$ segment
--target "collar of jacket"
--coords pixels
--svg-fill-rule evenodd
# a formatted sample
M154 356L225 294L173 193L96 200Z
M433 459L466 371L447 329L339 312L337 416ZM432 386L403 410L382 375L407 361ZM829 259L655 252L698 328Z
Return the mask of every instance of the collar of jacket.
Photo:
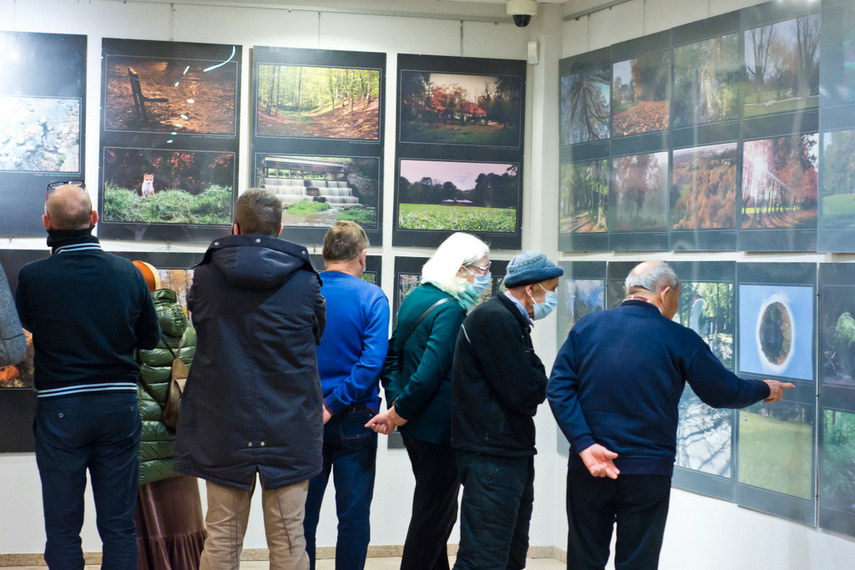
M494 298L500 302L513 314L520 324L525 330L530 331L533 323L525 321L523 316L513 301L509 299L503 294L497 294Z
M286 253L294 256L303 259L306 265L311 268L313 272L317 273L312 264L307 249L303 246L275 237L257 234L241 234L223 237L212 242L206 252L202 260L198 265L203 265L211 262L211 257L215 251L236 247L261 247Z
M94 227L90 227L83 229L54 229L48 230L47 244L51 249L54 254L56 250L64 246L81 244L82 243L90 243L99 244L99 239L91 235Z

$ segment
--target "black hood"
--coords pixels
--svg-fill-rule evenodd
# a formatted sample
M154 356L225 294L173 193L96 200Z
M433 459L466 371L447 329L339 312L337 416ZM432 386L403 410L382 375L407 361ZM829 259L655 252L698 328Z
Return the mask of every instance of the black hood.
M210 246L200 264L212 263L230 282L239 287L261 290L279 288L301 269L313 269L307 250L302 246L277 238L261 235L235 235L216 240Z

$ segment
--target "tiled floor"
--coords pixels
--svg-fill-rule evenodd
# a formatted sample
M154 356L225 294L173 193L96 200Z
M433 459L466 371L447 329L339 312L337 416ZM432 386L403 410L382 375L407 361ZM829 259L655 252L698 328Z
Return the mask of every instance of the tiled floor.
M366 570L387 570L398 569L400 566L400 558L393 558L370 558L366 565ZM556 560L548 559L528 559L527 568L531 570L555 570L565 568L564 564ZM242 570L267 570L269 567L267 562L242 562L241 567ZM317 570L333 570L335 566L334 560L319 560L317 566ZM36 567L7 567L3 570L46 570L46 566L38 566ZM99 566L86 566L86 570L97 570ZM454 558L450 556L450 561L453 563Z

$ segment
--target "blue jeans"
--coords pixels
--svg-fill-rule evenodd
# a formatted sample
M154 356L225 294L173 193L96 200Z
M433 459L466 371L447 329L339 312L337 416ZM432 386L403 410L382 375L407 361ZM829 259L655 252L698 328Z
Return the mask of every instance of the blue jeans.
M137 570L137 550L134 514L138 480L138 456L141 428L136 392L112 392L38 399L34 425L36 458L41 480L46 534L45 560L51 569L78 570L85 568L80 533L84 518L84 496L87 468L90 475L96 509L97 526L103 545L102 570Z
M370 506L373 496L375 473L377 434L364 426L374 414L369 410L358 410L335 416L324 427L323 460L323 471L309 481L309 485L304 522L304 528L311 569L315 568L316 533L322 501L331 470L333 475L338 526L336 549L336 570L363 569L370 537Z
M463 492L461 504L461 531L460 544L454 569L477 570L524 569L529 542L529 529L534 496L533 491L534 472L533 457L502 457L458 450L457 461Z

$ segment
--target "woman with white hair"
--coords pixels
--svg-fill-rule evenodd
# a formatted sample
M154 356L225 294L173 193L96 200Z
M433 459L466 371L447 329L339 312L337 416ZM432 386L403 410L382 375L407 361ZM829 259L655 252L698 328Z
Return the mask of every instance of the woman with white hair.
M446 544L457 516L459 483L454 450L450 447L451 373L453 352L459 330L467 311L475 306L481 294L491 283L489 248L484 242L469 234L455 233L443 242L422 270L421 284L406 297L399 310L396 329L391 341L382 378L391 378L384 386L389 409L375 416L367 425L379 433L388 433L398 426L402 434L416 480L411 519L403 552L401 570L445 570L449 568Z

